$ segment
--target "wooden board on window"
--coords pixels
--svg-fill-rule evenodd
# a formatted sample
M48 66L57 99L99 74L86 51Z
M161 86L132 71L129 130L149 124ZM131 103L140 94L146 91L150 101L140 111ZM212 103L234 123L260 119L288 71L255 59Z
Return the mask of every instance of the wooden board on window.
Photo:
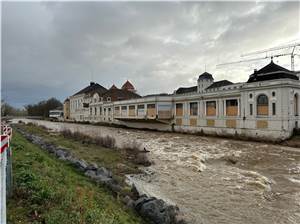
M207 126L212 127L216 126L215 125L215 120L209 119L207 119Z
M207 114L205 115L210 116L216 116L216 108L214 107L208 106L207 109Z
M158 118L161 119L168 119L172 117L172 112L168 110L159 110L158 113Z
M268 115L268 106L257 106L257 115Z
M257 128L260 129L264 129L268 128L268 121L264 120L258 120L256 123Z
M226 116L237 116L238 114L238 107L236 106L227 106L226 109Z
M181 118L177 118L176 121L176 125L177 125L181 126L182 124L182 119Z
M236 120L226 120L226 127L231 128L236 128Z
M190 118L190 126L197 126L197 118Z
M183 116L183 109L181 108L176 108L176 116Z
M129 116L135 116L135 109L129 109Z
M150 117L156 117L156 108L148 108L147 111L147 116Z

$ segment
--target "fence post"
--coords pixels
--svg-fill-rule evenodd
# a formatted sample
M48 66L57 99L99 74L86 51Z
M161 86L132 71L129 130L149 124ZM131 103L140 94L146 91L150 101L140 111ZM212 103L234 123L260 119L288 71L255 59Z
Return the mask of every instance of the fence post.
M1 144L0 163L0 182L1 180L0 187L0 223L2 224L6 224L6 171L7 157L7 153L6 151L8 147L9 138L8 135L1 135Z
M12 169L12 151L10 146L7 150L7 156L6 173L6 193L7 197L11 197L12 193L13 182Z

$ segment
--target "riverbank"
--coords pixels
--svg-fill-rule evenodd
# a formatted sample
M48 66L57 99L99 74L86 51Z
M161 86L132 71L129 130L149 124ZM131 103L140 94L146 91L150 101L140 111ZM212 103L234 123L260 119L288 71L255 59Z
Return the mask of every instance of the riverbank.
M140 151L137 144L128 144L122 148L116 148L115 139L109 136L93 138L80 133L64 130L61 132L54 132L42 126L37 126L31 123L26 124L20 123L14 126L26 139L35 144L40 146L44 150L70 165L76 168L93 181L110 190L116 198L124 203L126 207L135 211L146 221L150 223L161 224L166 224L185 223L181 217L178 209L175 205L170 205L160 199L145 195L133 186L128 186L125 182L125 176L124 172L120 172L120 161L136 168L135 173L141 173L137 165L150 165L149 161L145 158L146 151ZM94 159L82 156L79 152L82 147L89 147L92 151L85 150L84 154L90 154L96 158L102 156L102 162L90 162ZM107 169L107 164L103 167L104 161L109 164L111 169ZM119 158L121 160L115 159L110 158ZM115 168L115 172L111 171Z
M15 223L61 223L68 224L97 223L101 224L116 223L128 223L137 224L144 223L142 219L130 209L126 208L121 202L114 198L108 190L95 184L75 169L58 160L44 151L39 147L29 142L18 132L14 132L12 143L13 155L14 189L13 197L8 202L8 223Z

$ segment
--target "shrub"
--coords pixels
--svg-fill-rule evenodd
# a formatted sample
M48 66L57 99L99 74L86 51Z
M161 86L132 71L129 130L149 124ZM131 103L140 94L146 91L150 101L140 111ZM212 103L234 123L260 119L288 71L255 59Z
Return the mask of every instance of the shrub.
M135 164L147 166L150 166L151 164L151 163L148 157L147 152L143 146L142 145L142 144L135 141L131 141L122 147L122 148L125 152L128 159L132 160Z

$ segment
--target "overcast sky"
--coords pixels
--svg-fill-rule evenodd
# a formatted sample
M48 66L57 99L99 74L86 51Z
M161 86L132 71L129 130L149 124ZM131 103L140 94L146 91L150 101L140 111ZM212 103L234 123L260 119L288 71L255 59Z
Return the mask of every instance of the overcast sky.
M68 96L86 86L92 80L108 88L113 84L119 87L128 79L132 82L141 95L164 92L172 92L180 86L191 86L196 84L197 77L205 70L213 74L215 80L227 79L234 82L245 82L254 69L267 64L270 60L262 60L255 63L246 63L216 68L216 64L232 61L239 60L240 54L271 47L296 40L299 36L299 2L265 3L248 2L184 3L173 2L157 3L96 2L84 3L77 2L43 3L6 3L2 4L2 98L15 106L21 107L26 104L53 97L63 100ZM282 57L274 61L290 69L289 57ZM300 57L295 57L296 68L300 69L299 65Z

